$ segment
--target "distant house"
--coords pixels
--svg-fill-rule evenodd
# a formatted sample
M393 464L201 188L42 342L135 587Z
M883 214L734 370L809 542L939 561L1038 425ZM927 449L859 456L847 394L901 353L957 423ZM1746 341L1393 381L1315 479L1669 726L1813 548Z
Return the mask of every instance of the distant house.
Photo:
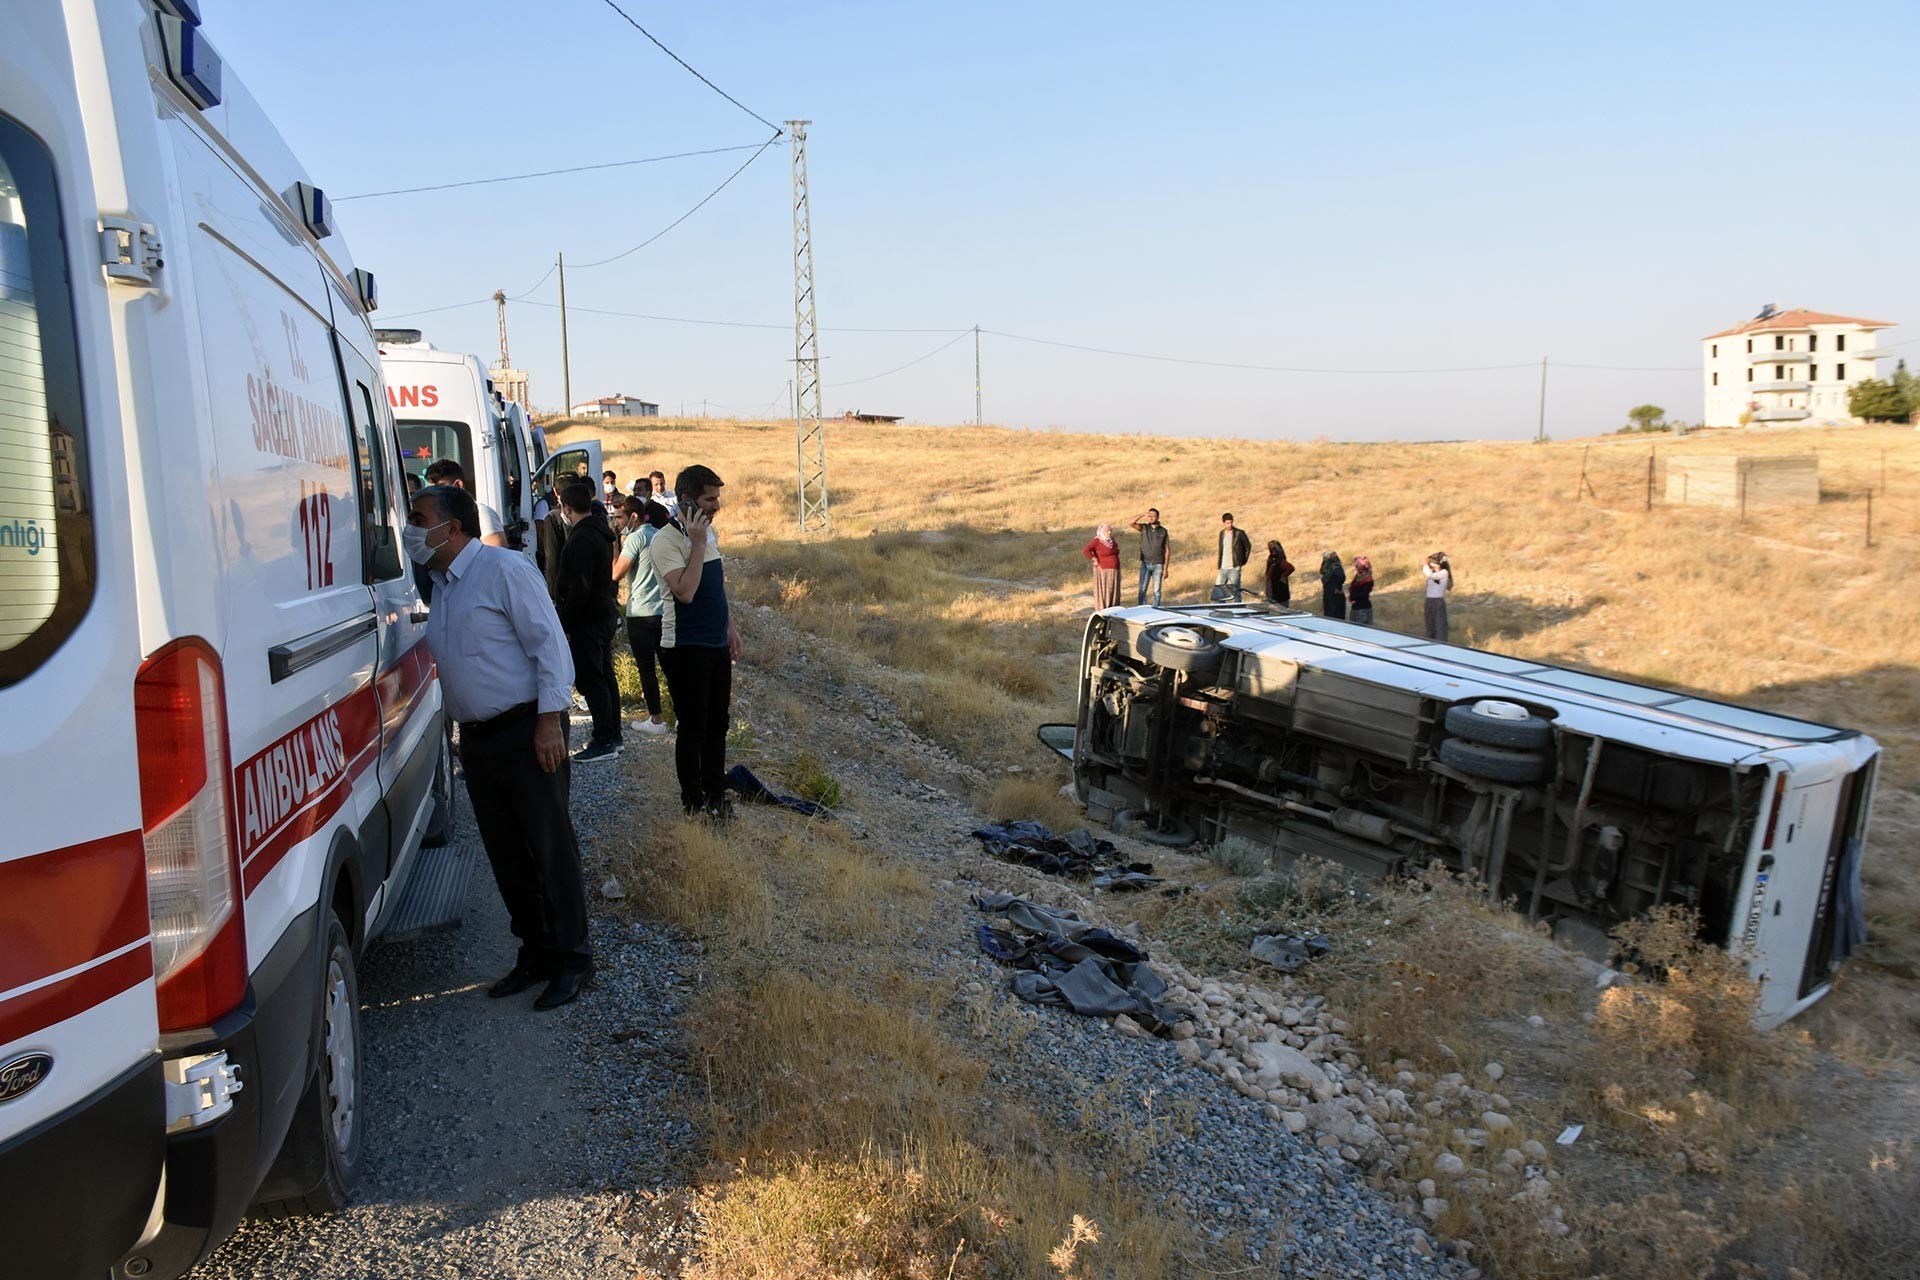
M576 418L601 417L657 417L659 413L659 404L621 394L618 394L571 406L570 415Z
M903 421L904 415L889 415L859 411L844 411L842 417L842 421L876 424L891 424Z
M1852 421L1847 394L1852 385L1876 375L1877 333L1894 324L1795 308L1777 310L1770 304L1754 319L1702 339L1705 427L1737 426L1745 413L1751 422Z

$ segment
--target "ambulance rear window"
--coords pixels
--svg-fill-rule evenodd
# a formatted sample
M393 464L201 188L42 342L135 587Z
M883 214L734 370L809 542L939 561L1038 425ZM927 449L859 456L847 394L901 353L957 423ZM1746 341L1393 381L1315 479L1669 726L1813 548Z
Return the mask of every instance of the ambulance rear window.
M403 419L395 421L404 471L424 481L427 468L436 461L450 459L460 464L470 492L474 489L476 474L473 467L473 452L470 427L465 423L412 421Z
M72 631L92 599L95 574L84 429L73 312L51 157L43 144L10 119L0 115L0 686L17 682L35 670Z

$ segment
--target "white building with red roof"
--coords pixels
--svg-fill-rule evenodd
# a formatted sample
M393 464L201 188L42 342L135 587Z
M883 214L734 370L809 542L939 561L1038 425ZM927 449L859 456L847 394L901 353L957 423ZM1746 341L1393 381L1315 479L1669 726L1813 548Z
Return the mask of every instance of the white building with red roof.
M1848 405L1848 388L1876 374L1878 332L1896 323L1791 308L1779 311L1771 303L1752 320L1703 338L1704 426L1735 426L1748 414L1747 421L1841 423L1854 421Z

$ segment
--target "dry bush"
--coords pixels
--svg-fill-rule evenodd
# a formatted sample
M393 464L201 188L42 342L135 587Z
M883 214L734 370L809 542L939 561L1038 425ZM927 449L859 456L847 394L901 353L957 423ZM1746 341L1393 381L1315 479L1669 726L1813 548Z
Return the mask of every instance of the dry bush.
M1596 1052L1588 1058L1583 1084L1610 1126L1630 1145L1670 1159L1675 1167L1716 1174L1769 1133L1784 1127L1799 1113L1789 1081L1805 1058L1801 1041L1788 1031L1764 1032L1754 1026L1760 990L1740 955L1700 940L1697 914L1671 903L1613 931L1622 948L1661 977L1658 983L1611 987L1602 993L1592 1027Z
M1912 1142L1901 1138L1868 1154L1863 1167L1847 1170L1824 1170L1747 1188L1736 1218L1743 1235L1727 1254L1736 1276L1798 1274L1830 1280L1879 1280L1910 1273L1920 1258L1920 1219L1912 1210L1920 1195L1920 1161L1916 1161Z
M1036 820L1046 824L1056 835L1088 824L1076 802L1061 795L1055 783L1040 777L1003 777L977 805L988 817L1001 822Z

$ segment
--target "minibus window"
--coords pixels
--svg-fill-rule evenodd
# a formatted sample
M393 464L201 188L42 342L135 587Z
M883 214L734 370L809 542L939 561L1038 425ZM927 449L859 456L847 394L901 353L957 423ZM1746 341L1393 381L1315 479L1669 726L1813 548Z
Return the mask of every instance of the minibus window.
M93 534L84 419L72 299L51 158L43 144L10 119L0 115L0 686L29 676L70 634L91 603L95 578Z

